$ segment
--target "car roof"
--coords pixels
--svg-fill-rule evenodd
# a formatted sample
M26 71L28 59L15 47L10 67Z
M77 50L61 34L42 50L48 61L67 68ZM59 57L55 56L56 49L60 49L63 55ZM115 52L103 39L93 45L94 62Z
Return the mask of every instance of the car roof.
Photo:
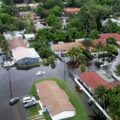
M24 100L29 99L33 98L31 97L33 96L27 96L23 98Z
M13 97L15 98L11 98L10 101L14 101L16 99L20 99L17 97Z

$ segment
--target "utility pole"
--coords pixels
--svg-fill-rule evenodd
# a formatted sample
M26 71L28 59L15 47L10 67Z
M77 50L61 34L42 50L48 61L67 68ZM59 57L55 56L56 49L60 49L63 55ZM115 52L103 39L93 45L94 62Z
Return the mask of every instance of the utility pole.
M10 74L10 66L8 66L7 69L8 73L8 77L10 90L10 95L12 99L13 96L12 91L12 87Z

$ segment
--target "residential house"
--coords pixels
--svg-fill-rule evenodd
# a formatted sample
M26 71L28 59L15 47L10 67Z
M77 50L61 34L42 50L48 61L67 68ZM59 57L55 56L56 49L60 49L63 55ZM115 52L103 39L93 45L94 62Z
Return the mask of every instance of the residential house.
M35 34L33 33L29 34L24 34L24 36L25 40L30 41L34 40L35 38Z
M47 29L51 28L51 27L43 25L40 21L36 21L38 22L35 22L34 26L36 30L36 31L40 29L42 29L49 28Z
M27 47L27 46L23 40L18 38L14 38L7 41L8 44L10 49L13 49L19 47Z
M24 4L16 4L16 6L17 8L28 7L28 5L23 3Z
M80 8L64 8L64 12L69 13L76 13L80 12Z
M120 81L116 80L112 80L110 81L105 79L105 76L103 76L97 72L83 72L85 73L80 73L80 81L90 92L94 92L95 89L100 85L102 85L106 87L107 89L112 88L118 85L119 83L120 85Z
M48 112L48 113L52 119L53 120L57 120L66 119L72 117L76 115L75 109L72 104L71 104L67 95L63 90L61 90L55 81L48 81L46 80L36 84L36 86L38 94L40 101L40 103L42 110Z
M36 13L29 11L25 12L19 12L19 15L20 19L27 19L34 20L37 15L36 14Z
M17 38L22 39L25 31L23 30L21 31L15 31L9 32L11 31L7 32L4 32L3 34L6 40L11 40L9 39Z
M15 48L11 50L13 58L13 59L17 64L22 65L30 64L38 62L40 60L40 56L38 54L35 50L34 48L28 48L22 47L19 47Z
M14 62L20 65L22 65L25 64L23 65L35 63L40 61L41 60L39 55L38 54L35 50L34 48L27 48L27 46L23 40L16 38L18 39L12 39L7 41L10 49L11 51L11 52Z
M82 45L80 41L77 41L73 42L67 42L69 43L60 42L57 44L51 44L51 48L53 52L54 51L55 54L59 55L63 53L67 53L68 50L74 47L81 47Z
M115 39L118 44L120 44L120 34L118 33L102 33L104 34L99 34L99 38L94 40L93 41L93 45L95 45L99 43L107 44L106 43L107 38L111 37Z

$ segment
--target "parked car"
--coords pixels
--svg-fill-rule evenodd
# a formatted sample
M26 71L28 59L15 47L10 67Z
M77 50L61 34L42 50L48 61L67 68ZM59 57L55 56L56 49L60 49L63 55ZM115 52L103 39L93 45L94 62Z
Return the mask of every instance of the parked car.
M12 105L17 104L15 103L19 102L19 98L17 97L13 97L15 98L11 98L9 101L9 104Z
M27 96L22 99L23 104L25 104L31 102L36 101L35 97L31 96Z
M14 62L12 61L6 61L3 63L3 67L7 67L15 65L14 64Z
M24 103L24 108L28 108L36 105L37 103L37 101L32 101L30 102L29 102L25 104Z
M46 73L43 71L39 71L35 74L38 76L40 76L44 74Z

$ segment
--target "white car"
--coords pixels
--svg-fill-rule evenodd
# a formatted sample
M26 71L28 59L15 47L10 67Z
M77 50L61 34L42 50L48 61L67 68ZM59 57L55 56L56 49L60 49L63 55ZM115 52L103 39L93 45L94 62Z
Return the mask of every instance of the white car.
M28 97L24 97L22 100L23 104L26 104L27 103L36 101L35 97L31 96L27 96Z
M26 108L34 106L37 104L37 101L32 101L30 102L29 102L25 104L24 103L24 108Z
M43 71L39 71L35 74L38 76L40 76L44 74L46 73Z
M6 67L15 65L14 64L14 62L12 61L8 61L4 62L3 66Z

